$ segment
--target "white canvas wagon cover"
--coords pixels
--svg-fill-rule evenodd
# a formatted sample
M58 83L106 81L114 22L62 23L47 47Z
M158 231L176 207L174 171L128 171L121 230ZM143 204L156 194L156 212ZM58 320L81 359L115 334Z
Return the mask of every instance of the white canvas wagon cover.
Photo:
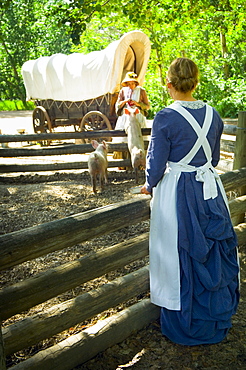
M132 31L123 35L120 39L109 44L104 50L91 52L89 54L75 53L68 55L58 53L51 56L46 56L25 62L22 67L22 74L26 91L27 100L46 99L51 99L61 101L83 101L96 98L108 93L112 94L120 90L120 84L124 76L127 71L135 71L139 77L139 82L142 86L146 71L150 53L150 42L148 36L140 31Z

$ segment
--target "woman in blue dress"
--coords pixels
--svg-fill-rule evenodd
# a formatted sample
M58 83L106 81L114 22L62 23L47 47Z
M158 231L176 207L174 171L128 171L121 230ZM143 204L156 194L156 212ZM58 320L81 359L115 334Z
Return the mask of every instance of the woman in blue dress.
M161 307L161 332L175 343L186 345L193 345L217 343L224 339L231 325L231 317L236 311L239 299L239 283L238 278L239 268L237 256L237 239L231 222L226 194L220 179L214 167L218 164L220 153L220 139L223 129L223 122L215 109L203 102L195 99L192 95L198 83L198 69L195 63L187 58L176 58L170 66L167 75L167 89L175 102L159 112L154 119L147 157L146 181L140 192L152 195L150 229L150 290L152 303Z

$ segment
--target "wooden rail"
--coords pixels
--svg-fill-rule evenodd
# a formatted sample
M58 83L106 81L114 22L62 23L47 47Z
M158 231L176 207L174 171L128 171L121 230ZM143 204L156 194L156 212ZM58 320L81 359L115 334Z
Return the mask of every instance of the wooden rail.
M127 136L124 131L120 130L100 130L98 131L71 132L63 133L41 133L37 134L9 135L0 135L0 143L17 142L32 142L47 141L60 140L79 139L104 138L121 137L125 137ZM224 129L224 134L232 135L236 135L236 125L229 124L225 124ZM147 136L151 134L151 128L142 128L142 135Z
M121 342L133 333L138 331L151 322L157 319L159 315L159 308L150 303L149 299L144 299L138 303L116 314L77 334L70 337L48 349L39 352L32 357L22 362L11 368L11 370L65 370L72 369L76 366L89 360L99 353L103 351L117 343Z

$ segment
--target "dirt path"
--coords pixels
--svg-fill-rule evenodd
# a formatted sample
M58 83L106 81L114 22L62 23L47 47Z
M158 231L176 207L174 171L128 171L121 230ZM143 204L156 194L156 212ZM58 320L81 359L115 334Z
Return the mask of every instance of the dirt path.
M6 134L13 135L18 134L20 129L21 130L25 132L22 132L28 134L32 134L34 133L32 121L32 111L0 111L0 126L1 134Z

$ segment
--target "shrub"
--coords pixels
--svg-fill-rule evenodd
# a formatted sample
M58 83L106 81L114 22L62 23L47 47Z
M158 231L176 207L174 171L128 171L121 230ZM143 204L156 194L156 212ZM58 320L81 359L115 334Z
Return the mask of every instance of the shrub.
M35 102L24 102L20 100L3 100L5 101L0 101L0 111L6 111L25 110L33 110L35 106L34 103Z

